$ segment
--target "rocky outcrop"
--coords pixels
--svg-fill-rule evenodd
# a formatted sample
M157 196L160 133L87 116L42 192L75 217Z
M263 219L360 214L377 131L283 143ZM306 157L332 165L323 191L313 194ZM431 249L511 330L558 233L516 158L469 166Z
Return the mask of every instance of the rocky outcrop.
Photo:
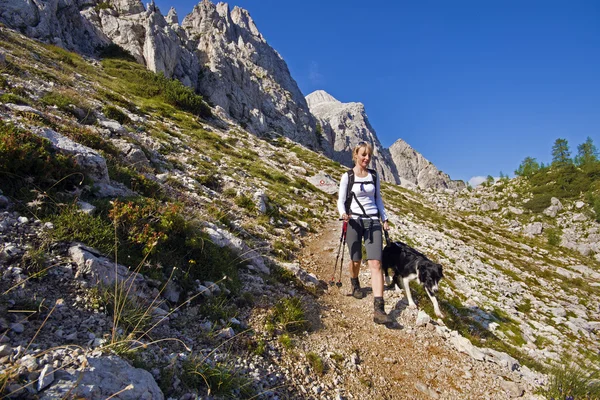
M318 120L321 130L321 134L325 141L322 146L329 157L347 166L352 166L352 150L357 143L364 141L372 144L374 149L373 165L379 172L385 181L401 185L410 188L418 187L422 189L461 189L465 187L464 182L452 180L448 175L440 171L430 162L400 138L388 149L383 148L374 130L368 120L363 103L342 103L323 90L317 90L306 97L310 110Z
M407 143L403 139L398 139L389 149L392 158L403 186L408 187L412 187L416 186L423 189L431 188L440 189L461 189L466 186L463 181L453 180L446 174L439 170L428 160L415 150Z
M110 39L88 20L80 15L80 10L94 5L94 1L79 0L66 2L58 0L36 0L32 1L2 0L0 4L0 22L30 37L49 43L86 54L92 54L97 48L110 44Z
M291 76L284 60L264 39L247 11L237 7L230 11L226 3L213 4L210 0L204 0L196 6L190 15L186 16L180 27L175 10L171 9L165 18L153 1L146 10L140 0L116 0L101 4L94 0L62 6L57 0L24 3L11 0L5 0L0 11L0 22L23 32L28 36L86 54L92 54L112 42L124 48L149 69L180 80L186 85L194 88L227 117L234 119L246 129L258 135L282 135L314 149L318 148L315 121L297 84Z
M150 3L147 10L139 0L126 0L113 3L110 8L98 7L88 8L82 11L82 15L107 36L111 42L120 46L133 55L138 62L144 64L149 69L155 72L162 72L166 76L178 79L188 86L196 87L200 68L197 58L192 50L188 48L186 33L177 24L178 18L173 9L165 18L154 3Z
M282 135L313 148L317 148L316 126L303 96L291 75L284 60L264 39L246 10L236 7L231 11L226 3L213 4L208 0L202 0L182 22L182 26L189 36L201 67L198 89L213 104L222 108L227 114L241 123L243 127L260 135L273 133Z
M317 90L306 97L311 113L318 119L325 142L322 146L325 150L327 156L349 167L353 165L352 156L352 151L355 146L362 141L370 143L373 147L373 156L372 165L379 173L383 180L396 184L400 183L398 175L388 150L383 147L369 121L363 104L354 102L348 103L342 103L323 90Z

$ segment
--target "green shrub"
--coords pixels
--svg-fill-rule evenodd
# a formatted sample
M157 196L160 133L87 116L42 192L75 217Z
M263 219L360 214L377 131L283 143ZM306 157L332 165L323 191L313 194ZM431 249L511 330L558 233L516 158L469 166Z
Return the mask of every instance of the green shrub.
M228 398L253 398L255 394L251 386L251 379L241 374L235 367L233 361L223 360L211 362L211 360L197 356L193 356L184 361L182 367L183 371L181 379L182 383L190 390L205 388L214 396Z
M325 368L322 358L317 354L313 352L310 352L306 354L306 356L308 361L313 370L319 375L323 375Z
M244 208L248 210L249 211L253 211L256 207L253 200L249 197L243 194L241 194L234 199L235 204L242 208Z
M237 315L237 309L234 303L224 295L221 295L216 297L212 297L207 300L202 302L199 306L199 310L202 316L203 316L214 322L218 322L222 320L229 320Z
M547 399L571 399L575 400L584 399L600 399L600 372L597 370L584 370L567 358L560 364L555 364L549 372L549 376L548 385L541 391Z
M590 196L590 203L595 214L593 218L597 221L595 222L600 222L600 197L598 197Z
M525 298L523 302L517 306L517 310L523 313L528 313L532 308L531 301L529 298Z
M90 107L77 94L67 90L62 91L56 91L47 93L40 98L41 102L48 106L55 106L60 110L81 120L80 122L88 124L94 121L94 114Z
M193 114L205 118L211 117L212 113L210 108L203 100L201 96L196 94L192 89L184 85L180 81L172 79L168 79L161 75L157 75L159 81L163 89L163 94L164 98L168 103L177 107L185 111L191 112Z
M59 46L54 45L50 44L42 44L46 49L50 51L52 58L58 61L73 67L77 65L79 60L81 62L81 57L75 53L69 51Z
M19 199L30 201L34 197L30 190L35 189L48 195L52 195L59 191L72 189L82 181L83 176L72 157L57 152L48 140L0 121L0 182L0 187L6 195L15 196Z
M201 185L206 186L206 187L216 191L219 191L221 186L221 182L218 176L213 173L209 173L206 175L197 176L196 179Z
M269 320L276 327L286 332L297 333L305 330L308 326L308 325L302 305L301 299L294 297L287 297L289 298L284 298L277 302L275 306L272 314Z
M157 278L169 275L172 268L177 268L176 277L184 288L192 290L195 280L219 281L227 277L226 283L233 291L239 288L238 268L243 262L236 253L226 248L221 248L210 241L208 236L203 233L196 222L183 215L183 208L180 204L163 203L153 199L142 198L128 201L113 201L108 211L108 216L115 225L119 243L119 260L126 260L129 266L139 265L144 259L151 268L159 268L164 265L167 270L143 269L141 271Z
M157 74L147 70L142 66L131 61L128 61L121 58L104 58L102 63L106 71L118 80L111 85L114 91L126 94L131 94L148 99L156 97L173 106L203 118L207 118L212 116L211 108L204 102L201 96L196 94L192 89L184 85L179 80L166 78L163 74ZM170 113L167 116L171 117Z
M544 193L535 195L531 200L524 204L524 207L532 212L536 213L540 213L544 210L551 205L551 198L554 196L551 194Z
M112 9L110 2L106 1L99 1L94 8L95 11L98 12L101 10L108 9ZM111 45L114 45L112 42Z
M107 158L107 166L110 179L122 183L132 190L147 197L158 199L164 199L165 197L162 187L156 182L141 174L131 167L121 165L113 159Z
M48 92L41 97L41 102L49 106L55 106L59 109L66 112L70 112L71 110L70 106L73 105L78 106L82 102L76 98L65 93L55 92Z
M31 105L31 104L28 100L21 96L13 93L5 93L1 95L0 96L0 102L3 103L11 103L21 105Z
M54 228L51 232L51 236L53 240L58 241L72 242L73 241L81 242L89 246L93 247L107 255L111 256L114 250L115 235L113 227L109 221L99 216L94 216L81 212L76 205L69 205L61 209L59 213L52 217Z
M133 339L144 333L151 325L152 319L151 311L141 298L129 292L129 282L125 281L120 283L115 283L114 287L100 287L98 291L98 301L107 311L109 315L113 317L116 324L114 329L123 328ZM127 343L128 347L132 343Z
M113 106L109 105L105 105L102 110L104 114L107 118L112 119L122 124L130 123L131 121L127 115L117 108Z
M562 231L560 228L549 228L544 230L545 235L547 239L549 245L554 247L560 245L561 241Z
M293 342L291 338L288 334L283 334L279 336L278 340L286 350L290 350L293 346Z

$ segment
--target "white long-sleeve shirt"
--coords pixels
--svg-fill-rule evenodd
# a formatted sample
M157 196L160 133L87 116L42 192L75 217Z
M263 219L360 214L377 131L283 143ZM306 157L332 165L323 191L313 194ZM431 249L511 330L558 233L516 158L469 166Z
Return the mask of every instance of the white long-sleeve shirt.
M353 195L350 210L355 219L364 214L357 202L357 198L367 214L371 215L379 213L379 218L383 221L387 221L387 216L380 193L380 184L378 179L375 184L371 183L367 184L362 184L362 182L373 182L374 178L369 172L366 177L361 178L355 174L353 187L351 189L356 195L356 200ZM342 175L340 182L340 186L338 196L337 206L340 217L346 213L345 206L346 196L348 184L348 174L347 172ZM374 220L378 217L372 217Z

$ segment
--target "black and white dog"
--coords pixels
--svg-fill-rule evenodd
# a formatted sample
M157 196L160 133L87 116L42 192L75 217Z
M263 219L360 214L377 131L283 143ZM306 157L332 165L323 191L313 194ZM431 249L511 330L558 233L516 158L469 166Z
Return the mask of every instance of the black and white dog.
M443 316L435 296L438 290L438 284L443 277L442 266L431 261L424 255L402 242L392 242L387 244L383 250L382 259L382 265L385 275L386 283L396 287L400 291L400 277L408 300L409 307L415 308L416 306L412 298L409 286L409 281L415 279L424 287L425 291L433 304L435 313L438 317L442 318ZM393 271L393 276L390 280L388 269Z

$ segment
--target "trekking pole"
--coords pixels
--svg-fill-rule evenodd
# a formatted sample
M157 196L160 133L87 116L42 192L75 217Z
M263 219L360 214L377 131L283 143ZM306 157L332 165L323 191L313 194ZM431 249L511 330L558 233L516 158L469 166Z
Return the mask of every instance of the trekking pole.
M341 278L343 269L343 263L345 251L346 235L348 222L344 221L342 229L342 240L343 244L342 249L343 247L342 255L342 259L341 259L339 275L338 281L335 285L339 288L343 287L342 286Z
M341 248L342 250L342 242L344 241L345 235L346 222L343 223L342 231L338 248L338 250L334 266L333 274L332 275L331 280L329 283L330 286L333 286L335 283L335 276L337 269L337 263L339 259ZM342 268L341 264L340 266L340 270ZM342 264L343 262L343 257L342 259Z

